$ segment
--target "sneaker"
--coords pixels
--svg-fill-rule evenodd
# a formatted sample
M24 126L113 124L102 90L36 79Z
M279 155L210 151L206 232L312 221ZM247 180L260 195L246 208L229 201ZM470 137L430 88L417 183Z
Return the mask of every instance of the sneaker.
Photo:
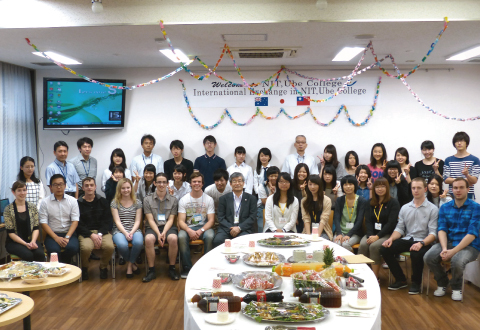
M434 296L440 297L445 295L446 293L446 289L448 288L444 287L440 287L440 285L434 292ZM453 294L452 295L453 297Z
M412 282L410 287L409 290L409 294L413 295L416 294L420 294L421 289L420 284L413 282Z
M462 291L460 290L452 290L452 300L457 301L461 301L463 297Z
M388 264L385 262L382 263L382 268L387 269L389 268Z
M88 268L86 267L82 267L82 280L88 280L89 278L88 272Z
M188 276L190 269L184 269L181 273L181 278L186 279Z
M179 280L179 277L175 269L169 269L168 273L169 273L170 278L173 280Z
M401 255L398 255L396 258L397 261L400 262L404 262L406 260L405 256Z
M108 275L108 269L106 268L102 269L100 269L100 279L107 279Z
M156 278L156 273L153 271L148 271L147 275L141 280L144 282L149 282L154 279Z
M397 281L394 283L389 285L388 288L390 290L398 290L407 287L408 285L406 281Z

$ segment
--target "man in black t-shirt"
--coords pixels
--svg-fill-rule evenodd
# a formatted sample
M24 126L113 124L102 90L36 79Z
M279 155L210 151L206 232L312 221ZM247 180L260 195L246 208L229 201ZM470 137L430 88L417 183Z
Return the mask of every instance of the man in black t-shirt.
M186 182L189 181L190 177L193 172L193 162L187 159L183 158L182 153L183 153L184 145L181 140L173 140L170 145L170 150L174 158L164 161L164 173L167 174L168 180L174 180L173 176L174 168L175 166L180 164L184 165L187 170Z

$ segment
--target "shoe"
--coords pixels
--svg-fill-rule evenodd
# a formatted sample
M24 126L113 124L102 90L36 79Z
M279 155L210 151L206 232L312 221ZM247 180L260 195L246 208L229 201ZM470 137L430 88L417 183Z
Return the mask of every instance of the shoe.
M91 260L100 260L100 257L99 257L92 252L89 258Z
M414 282L412 282L410 287L409 290L409 294L413 295L416 294L420 294L421 288L419 284Z
M190 269L186 269L182 271L181 274L181 278L186 279L188 276Z
M169 269L169 272L168 272L171 279L174 280L179 280L179 277L175 269Z
M108 269L106 268L102 269L100 269L100 279L107 279L108 275Z
M440 287L440 285L434 292L434 296L440 297L445 295L446 293L446 289L448 288L444 287ZM453 294L452 295L453 297Z
M144 277L143 277L142 281L145 282L149 282L154 279L156 278L156 273L153 271L148 271L147 275Z
M401 255L398 255L396 258L397 261L400 262L404 262L406 260L405 256Z
M134 275L132 274L128 274L127 272L126 277L126 278L130 278L128 279L133 278Z
M88 268L86 267L82 267L82 280L88 280L89 278L88 272Z
M398 290L407 287L408 285L406 281L397 281L394 283L389 285L388 288L390 290Z
M132 266L133 274L138 275L141 273L140 268L137 266L139 265L133 264L137 267L134 271Z
M452 290L452 300L457 301L461 301L463 297L462 291L460 290Z
M385 262L382 263L382 268L387 269L389 269L389 267L387 263Z
M122 256L121 258L120 256L119 261L119 265L125 265L126 262L125 261Z

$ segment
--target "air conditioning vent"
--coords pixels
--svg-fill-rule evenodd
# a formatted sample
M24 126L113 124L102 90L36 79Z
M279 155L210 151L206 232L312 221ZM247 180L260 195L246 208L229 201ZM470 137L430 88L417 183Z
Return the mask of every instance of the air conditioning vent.
M235 49L231 49L232 53L233 53L234 57L239 58L262 59L283 58L292 58L296 57L298 49L288 48L239 48Z
M33 63L34 62L30 63L35 65L42 66L58 66L55 63L51 62L43 62Z
M467 62L474 63L480 63L480 58L474 58L472 59L471 59Z

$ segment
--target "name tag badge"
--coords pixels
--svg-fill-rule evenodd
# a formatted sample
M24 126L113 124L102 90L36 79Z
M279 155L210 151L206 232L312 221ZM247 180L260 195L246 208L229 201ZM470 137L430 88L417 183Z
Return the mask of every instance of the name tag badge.
M164 214L157 214L157 218L159 225L165 225L166 223L166 215Z
M197 224L201 223L203 219L202 218L202 214L194 214L192 218L192 222L193 224Z
M237 224L239 223L239 218L240 217L236 216L234 218L234 223Z
M380 223L375 223L375 230L381 230L382 228L382 224Z
M346 228L348 229L352 229L354 225L354 223L353 222L350 222L346 223Z
M280 217L279 219L279 223L282 224L286 224L287 222L287 218L283 217Z

